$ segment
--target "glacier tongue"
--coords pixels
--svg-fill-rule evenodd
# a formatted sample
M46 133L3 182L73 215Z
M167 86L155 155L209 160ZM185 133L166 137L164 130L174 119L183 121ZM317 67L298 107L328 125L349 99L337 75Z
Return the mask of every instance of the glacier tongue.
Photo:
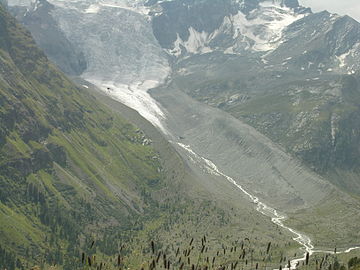
M150 23L146 16L141 12L134 12L128 7L123 8L122 5L130 1L104 1L91 3L87 2L86 9L79 9L79 1L74 1L66 2L67 8L63 8L62 0L55 0L51 2L61 4L52 13L58 24L69 40L84 52L87 63L87 69L81 76L123 103L136 110L143 116L166 133L166 128L161 124L165 116L160 106L151 97L147 92L148 89L153 88L164 81L170 72L170 68L166 55L153 35ZM136 7L136 2L132 2L132 7ZM68 7L73 3L74 8Z
M164 123L166 117L162 108L150 95L147 90L157 86L162 82L154 80L141 81L135 82L129 85L113 81L101 81L91 78L91 77L85 79L90 82L99 87L103 91L108 93L112 98L117 100L121 102L131 108L135 110L146 119L161 130L165 134L169 133Z

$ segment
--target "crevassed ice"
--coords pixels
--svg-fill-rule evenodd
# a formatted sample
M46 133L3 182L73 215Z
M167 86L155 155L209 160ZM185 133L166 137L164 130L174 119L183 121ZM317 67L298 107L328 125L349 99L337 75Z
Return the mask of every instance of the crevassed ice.
M78 1L50 0L61 4L51 13L62 30L70 41L83 52L87 63L87 68L81 76L97 86L113 98L118 100L137 111L166 134L166 127L162 124L165 116L162 108L147 91L164 82L170 72L169 64L166 56L153 34L151 24L141 12L134 12L128 8L122 8L121 3L131 2L122 0L88 1L84 6ZM133 5L142 3L140 1L134 1Z

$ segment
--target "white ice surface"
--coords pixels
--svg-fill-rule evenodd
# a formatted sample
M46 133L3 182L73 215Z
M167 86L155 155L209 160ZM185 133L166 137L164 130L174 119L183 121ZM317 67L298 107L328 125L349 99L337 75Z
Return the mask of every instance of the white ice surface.
M155 126L159 128L164 134L169 134L164 124L164 121L166 117L164 111L156 101L152 98L148 92L148 90L157 86L162 82L154 80L149 80L141 82L136 82L130 85L123 84L119 82L107 81L102 81L94 79L88 78L84 78L98 87L114 99L119 101L129 107L135 110L142 116L150 122Z
M178 57L179 56L180 56L182 52L181 47L185 48L186 52L192 54L203 54L207 53L212 52L212 50L209 46L209 44L213 38L215 34L214 33L210 34L204 31L200 32L199 32L195 29L193 27L189 27L188 32L189 30L189 35L188 40L184 41L180 38L179 34L177 34L177 38L173 45L173 49L168 50L168 53Z
M151 25L141 7L142 1L118 0L86 1L86 5L81 5L85 1L57 0L50 0L59 4L66 2L66 8L55 9L52 14L69 40L84 52L87 64L87 68L81 76L101 89L115 99L134 109L162 131L167 134L163 121L165 117L162 107L149 95L148 90L157 86L165 81L171 71L166 55L158 43L153 34Z

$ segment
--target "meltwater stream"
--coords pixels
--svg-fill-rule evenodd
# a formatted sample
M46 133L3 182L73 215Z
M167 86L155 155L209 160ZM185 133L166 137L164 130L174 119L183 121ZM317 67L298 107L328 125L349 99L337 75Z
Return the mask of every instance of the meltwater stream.
M307 254L311 255L315 253L326 253L330 254L335 252L334 251L316 250L312 244L311 240L308 236L293 229L285 225L284 222L286 220L286 216L279 214L277 210L268 206L264 203L260 201L258 197L255 196L250 193L240 185L231 177L221 172L213 162L205 158L200 156L192 150L190 146L180 143L176 144L185 150L190 154L190 158L194 163L198 163L209 173L214 175L223 177L227 180L234 185L252 201L256 206L256 210L262 214L270 218L273 223L279 226L288 231L294 235L293 240L300 244L303 248L304 252L303 257L297 258L290 261L290 270L296 269L298 265L302 262L306 260ZM360 247L353 247L346 250L336 253L348 253L352 251L360 248ZM285 270L289 270L289 266L282 268Z

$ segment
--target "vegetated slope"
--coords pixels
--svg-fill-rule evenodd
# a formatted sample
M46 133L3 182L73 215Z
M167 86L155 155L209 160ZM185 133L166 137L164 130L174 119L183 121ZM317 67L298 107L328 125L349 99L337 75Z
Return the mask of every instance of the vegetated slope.
M297 246L290 239L288 234L284 233L267 219L254 211L252 206L229 184L224 184L205 172L197 172L194 177L179 156L152 126L137 115L139 123L143 123L154 142L141 131L105 106L101 105L84 87L77 87L53 66L36 46L29 32L23 29L4 9L0 8L0 156L0 237L1 253L7 259L0 262L1 266L9 269L22 268L27 269L33 265L57 264L66 269L76 269L80 262L81 251L106 257L118 253L118 248L124 244L122 267L139 266L144 258L138 254L151 252L148 243L155 238L160 245L169 248L181 245L183 238L200 237L205 233L211 234L214 251L223 244L247 237L251 238L254 246L262 246L271 239L278 239L278 249L272 254L279 259L286 252L293 253ZM92 241L96 241L96 249L90 250ZM283 244L287 242L286 251Z
M31 261L47 252L48 260L60 261L64 253L76 254L81 234L95 230L116 227L122 228L122 233L125 237L128 230L135 230L142 226L141 220L135 225L132 220L139 218L146 208L155 203L150 194L163 186L164 178L158 154L149 146L150 142L142 132L118 116L114 116L81 89L75 86L58 71L53 66L36 46L29 33L17 24L5 11L1 9L0 25L1 45L1 117L1 187L0 191L1 205L1 244L23 257L27 257ZM154 214L150 213L142 217Z

